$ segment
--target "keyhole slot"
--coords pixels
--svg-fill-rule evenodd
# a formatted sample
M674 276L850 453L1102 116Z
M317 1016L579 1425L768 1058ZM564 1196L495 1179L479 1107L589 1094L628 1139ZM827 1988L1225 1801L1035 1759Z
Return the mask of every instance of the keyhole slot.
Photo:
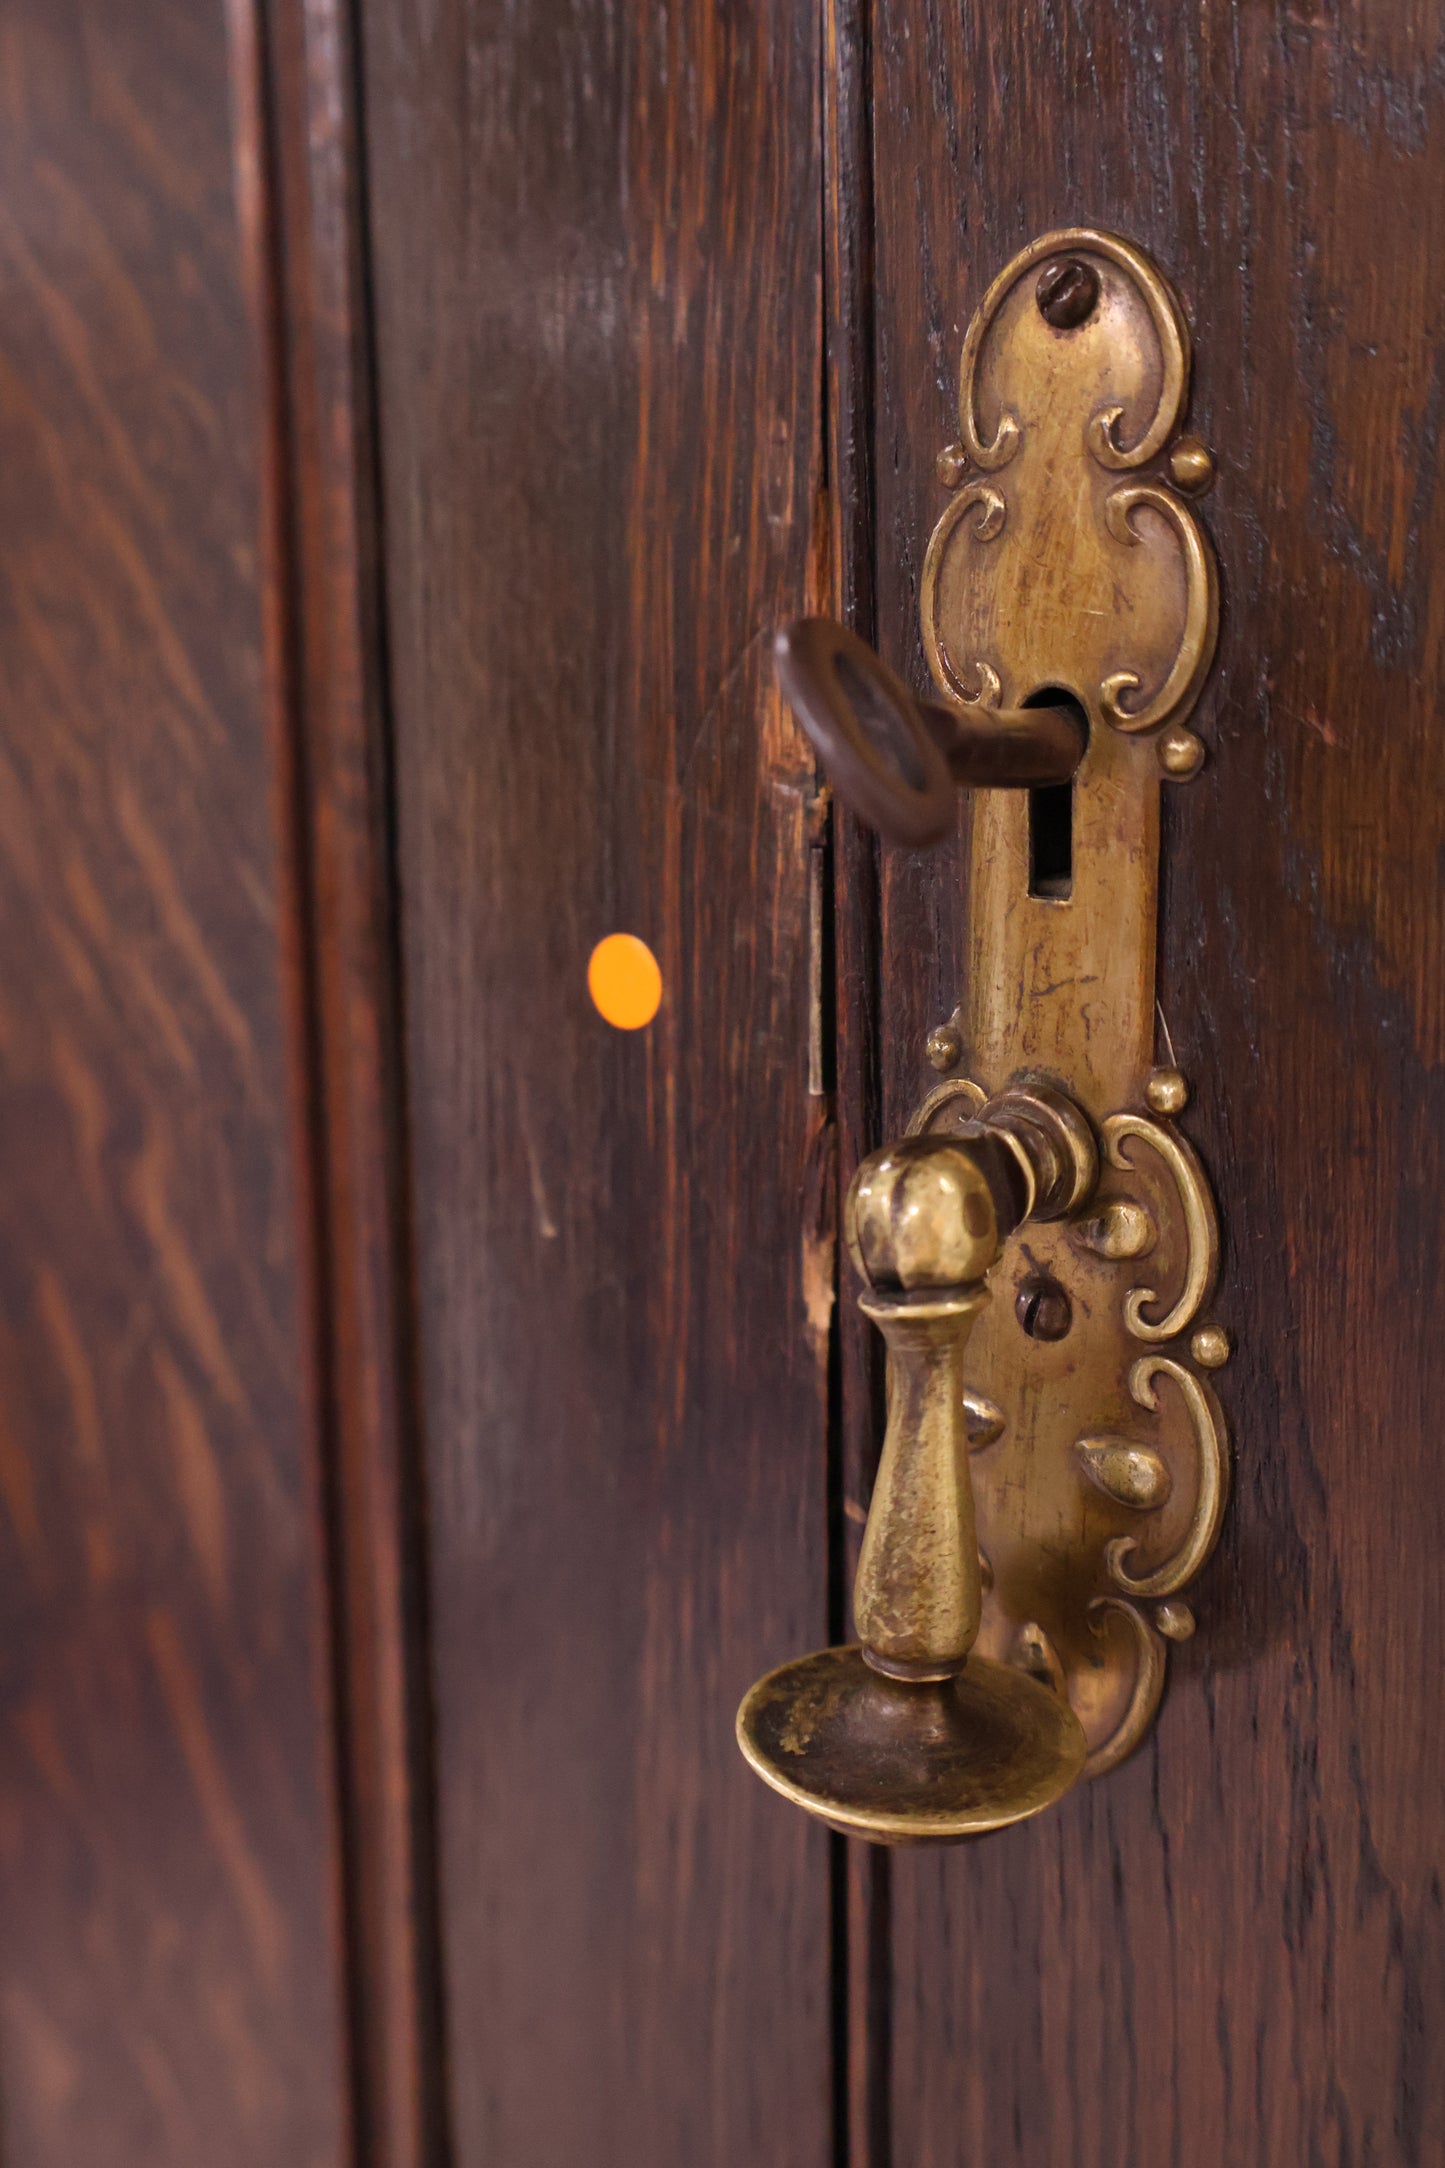
M1029 848L1029 893L1032 897L1063 902L1071 898L1073 883L1073 780L1063 783L1038 786L1028 792ZM1087 749L1088 717L1081 703L1063 689L1046 687L1036 691L1023 702L1024 707L1055 706L1066 708L1077 724Z

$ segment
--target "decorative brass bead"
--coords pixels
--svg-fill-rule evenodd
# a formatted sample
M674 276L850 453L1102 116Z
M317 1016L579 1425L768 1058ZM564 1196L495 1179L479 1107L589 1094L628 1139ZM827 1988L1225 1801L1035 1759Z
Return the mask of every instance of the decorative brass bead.
M1170 475L1177 487L1191 495L1200 496L1208 492L1215 478L1216 466L1213 454L1198 436L1186 435L1177 441L1169 457Z
M968 1447L970 1451L983 1450L998 1440L1005 1427L1004 1417L996 1405L985 1397L966 1388L962 1396Z
M1075 1448L1091 1481L1108 1496L1138 1512L1152 1511L1166 1502L1172 1491L1172 1479L1161 1457L1148 1446L1133 1444L1122 1438L1080 1439Z
M1187 1105L1190 1095L1188 1082L1180 1070L1171 1066L1162 1066L1155 1069L1148 1078L1145 1088L1145 1098L1150 1109L1157 1114L1175 1116Z
M1153 1622L1157 1630L1168 1638L1177 1642L1185 1641L1194 1634L1196 1623L1194 1615L1189 1605L1180 1601L1167 1601L1159 1605L1153 1615Z
M961 445L952 442L938 453L935 464L936 472L940 481L948 488L955 488L962 479L968 465L967 456Z
M1198 773L1205 759L1205 749L1201 740L1191 731L1178 725L1165 731L1159 740L1158 755L1161 768L1171 780L1180 781L1188 780Z
M1196 1363L1202 1368L1215 1369L1222 1367L1228 1360L1231 1352L1231 1343L1227 1330L1218 1324L1205 1324L1197 1328L1191 1339L1191 1352Z
M928 1035L926 1043L926 1055L931 1066L942 1073L954 1067L962 1055L962 1037L955 1025L949 1022L936 1026Z
M1148 1212L1132 1199L1113 1199L1096 1216L1082 1223L1077 1238L1094 1254L1112 1260L1132 1259L1146 1254L1155 1244L1155 1230Z

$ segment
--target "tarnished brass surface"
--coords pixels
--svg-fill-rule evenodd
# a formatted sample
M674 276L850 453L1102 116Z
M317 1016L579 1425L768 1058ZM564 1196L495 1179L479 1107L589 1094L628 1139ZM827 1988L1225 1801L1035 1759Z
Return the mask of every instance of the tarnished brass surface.
M1184 1334L1212 1291L1218 1256L1218 1226L1212 1197L1200 1163L1189 1144L1171 1125L1136 1113L1110 1115L1103 1125L1103 1139L1110 1164L1127 1172L1135 1165L1137 1155L1127 1150L1129 1140L1139 1140L1159 1155L1174 1179L1186 1237L1186 1261L1182 1285L1175 1300L1156 1318L1148 1314L1161 1306L1161 1298L1151 1286L1132 1287L1125 1303L1124 1319L1130 1333L1139 1340L1162 1343Z
M931 1299L864 1296L859 1306L882 1329L889 1348L888 1427L859 1559L854 1594L854 1617L869 1662L884 1672L915 1679L948 1677L961 1667L978 1633L980 1590L964 1396L963 1355L970 1326L989 1296L977 1285Z
M980 792L970 799L969 961L955 1027L958 1074L925 1097L912 1128L947 1133L1024 1070L1053 1077L1081 1103L1101 1139L1102 1176L1088 1211L1010 1239L965 1362L970 1390L987 1394L1003 1423L972 1459L980 1546L988 1562L979 1649L1018 1661L1043 1638L1091 1742L1091 1774L1117 1764L1149 1725L1163 1685L1165 1648L1189 1613L1172 1599L1213 1547L1227 1493L1228 1453L1222 1414L1208 1377L1229 1355L1228 1336L1204 1316L1217 1272L1219 1229L1205 1170L1178 1127L1189 1090L1173 1059L1157 1062L1154 971L1160 779L1188 780L1204 757L1187 718L1212 658L1218 613L1212 555L1190 504L1214 477L1208 449L1180 431L1188 394L1190 339L1178 298L1141 253L1112 237L1082 230L1045 236L1003 270L973 320L960 369L961 442L948 470L958 489L930 544L921 605L925 645L942 696L1015 704L1046 687L1073 692L1089 716L1090 742L1073 784L1072 886L1067 898L1030 895L1028 802ZM1067 258L1098 273L1098 304L1074 329L1045 322L1034 290L1039 266ZM1015 1298L1043 1278L1064 1291L1072 1323L1058 1341L1028 1336Z
M836 1827L885 1842L936 1841L999 1826L1039 1810L1075 1781L1088 1751L1082 1730L1056 1684L974 1656L984 1581L975 1529L970 1455L985 1452L998 1435L999 1410L964 1386L964 1354L970 1331L990 1301L983 1279L1012 1229L1088 1190L1098 1167L1093 1139L1066 1095L1039 1083L998 1095L960 1134L910 1138L863 1161L852 1184L846 1213L849 1250L867 1288L860 1305L886 1336L889 1352L887 1429L856 1575L853 1607L862 1648L829 1650L784 1667L751 1690L738 1715L738 1737L749 1762L777 1789Z
M971 793L967 973L958 1009L928 1035L920 1103L904 1140L864 1161L849 1197L848 1245L889 1348L889 1420L854 1593L861 1648L828 1650L769 1675L738 1715L744 1753L769 1783L837 1828L891 1842L946 1839L1018 1819L1125 1758L1151 1723L1164 1686L1167 1643L1191 1636L1194 1615L1179 1597L1216 1543L1230 1485L1227 1432L1211 1379L1231 1353L1228 1333L1205 1314L1217 1276L1220 1231L1208 1179L1178 1123L1190 1096L1155 1008L1160 779L1187 782L1205 756L1188 720L1216 644L1214 559L1191 504L1214 479L1208 447L1184 434L1190 342L1179 298L1144 255L1116 237L1080 228L1034 242L992 284L967 332L960 373L960 440L939 456L938 475L954 494L929 543L920 594L923 640L940 694L1010 755L1004 717L1076 701L1089 730L1072 782L1067 870L1033 864L1033 795L982 788Z
M1229 1489L1228 1435L1211 1379L1230 1348L1220 1327L1194 1324L1218 1268L1218 1227L1202 1169L1167 1117L1143 1113L1153 1072L1144 1073L1125 1127L1100 1126L1121 1148L1104 1154L1097 1188L1085 1208L1066 1220L1026 1226L1007 1239L964 1359L967 1394L988 1396L996 1419L970 1455L978 1541L987 1562L977 1649L1001 1661L1023 1661L1040 1633L1090 1743L1089 1775L1115 1767L1149 1727L1163 1687L1166 1637L1177 1640L1179 1619L1151 1599L1176 1596L1198 1572L1216 1541ZM1072 1324L1057 1342L1031 1337L1020 1324L1016 1296L1042 1277L1066 1293ZM953 1097L933 1095L928 1130L943 1134L972 1112L982 1088L962 1078ZM1100 1240L1099 1228L1138 1227L1150 1229L1145 1288L1133 1244ZM1172 1337L1156 1343L1150 1319L1161 1309L1170 1313ZM1185 1164L1193 1195L1179 1181Z
M1184 1366L1163 1356L1144 1356L1132 1365L1129 1376L1130 1397L1141 1407L1152 1412L1160 1407L1153 1381L1162 1376L1171 1379L1181 1395L1193 1429L1197 1481L1190 1521L1181 1539L1157 1566L1135 1575L1128 1564L1140 1545L1132 1534L1111 1539L1104 1553L1116 1585L1131 1595L1161 1597L1188 1586L1215 1546L1227 1501L1229 1474L1227 1444L1221 1412L1210 1386ZM1166 1486L1154 1503L1163 1504L1169 1494Z
M999 1208L977 1156L962 1145L954 1149L943 1138L910 1139L871 1157L855 1176L846 1217L850 1253L856 1271L873 1288L951 1288L979 1280L999 1253Z
M1018 1668L971 1657L959 1675L930 1685L896 1683L870 1667L859 1647L827 1649L780 1668L755 1684L738 1713L737 1734L744 1756L765 1782L842 1833L894 1845L956 1841L1030 1816L1050 1804L1076 1781L1085 1763L1086 1740L1065 1699Z
M1073 1212L1092 1194L1098 1174L1098 1152L1090 1126L1069 1097L1046 1078L1025 1075L1015 1079L1007 1091L986 1102L978 1114L978 1125L1002 1134L1017 1161L1025 1182L1023 1216L1052 1221Z
M1029 802L989 791L971 796L968 1004L960 1024L971 1074L991 1091L1024 1067L1058 1075L1096 1120L1130 1106L1154 1058L1154 962L1162 726L1186 715L1212 658L1218 616L1213 559L1193 511L1170 485L1167 451L1184 415L1191 358L1187 326L1175 294L1139 251L1113 237L1082 229L1043 236L996 279L968 330L960 376L962 450L970 461L927 549L920 602L924 639L936 685L953 704L1015 707L1044 690L1061 689L1077 697L1090 720L1090 742L1073 786L1073 885L1068 901L1029 894ZM1089 319L1067 331L1051 328L1035 303L1037 266L1072 256L1098 271L1099 299ZM1056 986L1058 999L1033 1000L1032 988Z
M1212 656L1218 614L1213 560L1192 513L1163 472L1145 479L1140 472L1160 459L1183 418L1190 368L1189 333L1176 297L1142 253L1111 235L1082 229L1045 236L1016 257L990 288L967 333L960 368L961 465L955 465L956 495L934 531L925 560L921 602L924 636L936 682L955 699L1015 707L1049 687L1063 687L1124 731L1152 730L1191 704ZM1030 271L1050 256L1069 256L1095 273L1097 298L1084 320L1060 329L1044 317Z

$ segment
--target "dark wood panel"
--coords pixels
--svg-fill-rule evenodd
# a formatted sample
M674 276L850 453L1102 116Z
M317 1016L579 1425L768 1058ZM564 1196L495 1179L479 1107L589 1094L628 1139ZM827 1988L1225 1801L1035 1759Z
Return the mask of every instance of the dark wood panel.
M809 849L820 833L812 772L771 685L767 629L822 589L814 552L821 437L819 47L811 9L451 5L429 10L367 0L363 51L376 244L379 366L434 1625L448 2046L458 2163L823 2163L831 2149L827 1842L746 1773L731 1739L735 1702L756 1673L826 1634L826 1383L832 1284L831 1129L809 1085ZM585 1004L590 946L616 928L645 936L662 961L664 1008L646 1033L615 1035Z
M0 337L0 1176L0 2021L5 2161L13 2168L337 2168L349 2151L326 1625L311 1358L296 948L285 713L274 423L267 363L262 130L255 25L245 8L21 2L0 26L0 252L6 298Z
M989 276L1031 235L1063 222L1095 221L1141 239L1180 281L1198 330L1196 418L1221 458L1208 518L1222 557L1226 610L1220 667L1200 712L1212 764L1167 807L1162 1004L1197 1095L1186 1124L1208 1157L1224 1207L1227 1250L1220 1307L1241 1344L1223 1387L1237 1438L1238 1486L1222 1553L1200 1587L1198 1638L1178 1655L1158 1732L1130 1766L1039 1823L954 1854L895 1864L894 2158L919 2168L966 2159L1067 2168L1436 2161L1445 2142L1445 1949L1441 1911L1445 1760L1427 1700L1441 1629L1445 1484L1439 1468L1445 1016L1441 698L1445 643L1445 494L1439 486L1445 303L1438 262L1445 155L1441 8L1158 11L1120 0L1082 14L879 1L875 43L880 639L919 672L915 588L924 540L943 501L930 462L952 435L960 336ZM883 946L888 1120L896 1126L925 1080L921 1037L955 999L963 917L956 853L886 866Z

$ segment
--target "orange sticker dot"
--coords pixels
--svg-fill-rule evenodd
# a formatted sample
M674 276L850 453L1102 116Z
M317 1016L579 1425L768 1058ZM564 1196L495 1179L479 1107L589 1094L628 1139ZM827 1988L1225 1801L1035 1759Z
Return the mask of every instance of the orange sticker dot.
M663 990L660 968L649 946L635 935L614 932L596 945L589 961L587 979L589 993L602 1018L620 1030L636 1030L650 1023L658 1011Z

